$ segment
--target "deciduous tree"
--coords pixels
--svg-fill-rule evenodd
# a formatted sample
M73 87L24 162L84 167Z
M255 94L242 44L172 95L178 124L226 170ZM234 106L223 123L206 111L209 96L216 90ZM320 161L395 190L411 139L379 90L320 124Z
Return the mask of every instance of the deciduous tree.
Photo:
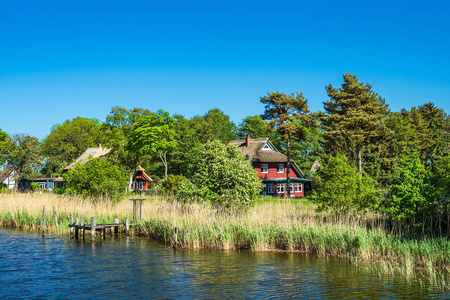
M32 137L28 135L21 134L17 134L9 138L6 139L3 145L2 150L8 166L12 167L15 172L15 180L16 184L14 189L17 191L17 187L19 180L25 176L30 176L39 169L42 163L41 146L39 141L36 137Z
M100 121L96 119L90 119L79 117L69 120L68 120L61 124L54 125L49 135L43 140L43 153L46 158L46 165L44 171L48 176L52 173L62 171L63 168L72 162L84 152L88 147L95 147L101 142Z
M157 155L161 160L165 169L164 175L167 179L168 162L167 161L167 152L174 148L176 144L175 139L174 121L172 116L169 115L169 113L162 110L157 110L159 111L148 116L141 117L134 125L134 127L130 135L129 148L130 150L140 156L150 154Z
M373 180L366 174L360 175L356 167L349 165L346 157L342 154L324 156L321 161L321 165L316 173L312 174L313 191L309 197L313 202L317 204L319 209L323 210L330 209L339 214L344 215L352 211L363 211L366 209L373 209L376 203L376 193Z

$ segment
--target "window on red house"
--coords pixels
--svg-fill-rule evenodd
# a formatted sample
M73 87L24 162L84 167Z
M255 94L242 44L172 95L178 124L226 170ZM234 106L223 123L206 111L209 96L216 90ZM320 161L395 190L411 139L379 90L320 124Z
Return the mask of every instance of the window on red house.
M284 165L284 164L277 164L277 173L284 173L284 168L285 170Z
M261 164L261 173L269 173L269 171L268 164Z

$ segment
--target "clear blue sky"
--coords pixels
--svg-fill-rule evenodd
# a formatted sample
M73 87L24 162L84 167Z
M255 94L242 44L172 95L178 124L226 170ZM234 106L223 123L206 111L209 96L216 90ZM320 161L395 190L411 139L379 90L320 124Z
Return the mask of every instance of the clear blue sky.
M153 111L163 109L189 118L217 107L238 124L244 117L264 112L258 99L269 91L304 92L312 111L322 110L327 97L324 87L329 84L338 87L342 82L342 74L348 72L357 75L360 81L371 83L375 91L385 98L393 111L430 102L450 113L450 100L448 94L450 83L450 1L342 1L282 1L210 1L94 1L1 0L0 8L0 128L9 134L24 133L43 138L49 134L53 125L78 116L103 120L114 105L148 108Z

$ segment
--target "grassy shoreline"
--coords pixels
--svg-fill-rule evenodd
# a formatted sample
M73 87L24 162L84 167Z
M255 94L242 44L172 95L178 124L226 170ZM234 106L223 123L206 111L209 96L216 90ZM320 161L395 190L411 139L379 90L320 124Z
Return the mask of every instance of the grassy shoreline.
M280 251L305 252L321 255L331 255L346 258L357 264L372 264L380 274L396 274L409 277L424 276L441 289L447 289L447 279L450 269L450 241L447 237L415 239L402 238L386 233L382 220L369 217L349 217L337 220L329 215L316 213L313 205L296 200L282 200L260 201L246 213L236 215L223 213L200 204L185 205L167 199L154 197L144 202L142 220L134 229L134 233L169 243L174 243L174 230L176 226L179 231L178 241L180 243L182 231L186 233L184 246L192 249L205 248L229 250L240 249L255 251ZM122 223L127 218L132 220L132 206L130 201L125 200L115 205L105 202L91 202L75 198L44 194L0 194L0 225L32 230L42 230L42 207L46 205L48 210L46 221L48 231L55 234L68 235L70 213L77 217L84 216L86 221L95 216L97 223L111 223L117 217ZM56 208L59 225L56 229L52 207Z

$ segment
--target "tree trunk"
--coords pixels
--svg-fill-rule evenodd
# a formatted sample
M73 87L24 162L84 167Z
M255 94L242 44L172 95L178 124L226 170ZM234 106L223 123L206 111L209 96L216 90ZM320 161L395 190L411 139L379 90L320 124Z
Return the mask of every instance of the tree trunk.
M361 149L361 145L359 142L357 145L358 164L358 171L360 175L360 178L362 178L362 158Z
M287 198L290 199L290 136L288 136L287 143L287 168L286 172L287 180Z
M168 152L164 152L164 158L161 154L161 152L159 155L162 162L165 168L165 179L167 179L168 175L168 169L167 160L166 153Z

